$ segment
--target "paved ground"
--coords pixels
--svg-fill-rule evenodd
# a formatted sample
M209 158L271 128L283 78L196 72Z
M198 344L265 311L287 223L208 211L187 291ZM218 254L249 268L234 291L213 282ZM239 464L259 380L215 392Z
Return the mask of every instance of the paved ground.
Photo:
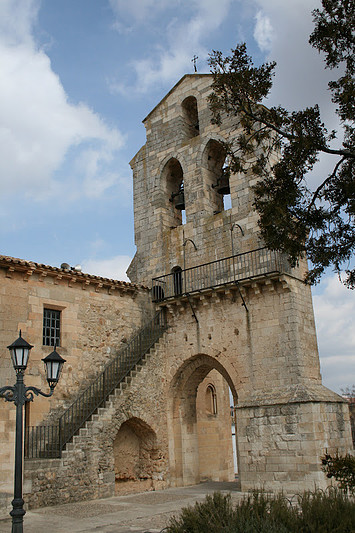
M239 499L244 495L239 491L237 482L226 483L214 482L208 482L193 486L181 488L173 488L162 491L148 492L130 495L43 508L27 512L24 518L24 533L145 533L156 533L161 531L167 524L169 517L179 513L180 509L197 501L203 500L207 494L215 491L230 492L234 501ZM11 533L11 518L0 520L0 533Z

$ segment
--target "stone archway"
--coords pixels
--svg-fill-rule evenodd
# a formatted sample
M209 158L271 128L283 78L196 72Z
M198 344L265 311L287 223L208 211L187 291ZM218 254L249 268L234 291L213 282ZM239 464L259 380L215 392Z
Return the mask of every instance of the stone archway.
M158 488L159 482L163 465L162 455L157 444L156 434L150 426L140 419L136 418L131 418L122 424L116 435L113 445L116 491L122 493L136 492Z
M169 449L171 474L175 484L179 486L194 484L207 480L222 481L234 481L234 469L229 390L231 391L233 407L237 404L237 395L233 382L224 367L215 359L206 355L197 355L185 362L176 373L171 384L171 400L169 416L169 420L172 436ZM214 395L211 411L210 394Z

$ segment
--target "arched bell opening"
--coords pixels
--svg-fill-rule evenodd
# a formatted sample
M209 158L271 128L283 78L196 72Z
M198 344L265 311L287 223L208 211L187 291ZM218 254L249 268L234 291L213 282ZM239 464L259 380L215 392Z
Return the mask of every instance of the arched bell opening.
M230 195L230 187L229 183L230 174L230 170L226 160L226 150L224 146L221 142L212 139L207 144L202 158L203 176L205 187L209 192L210 209L215 213L223 210L227 207L228 202L224 203L224 197Z
M188 96L182 103L183 122L184 128L184 132L187 139L192 138L199 135L199 121L198 112L197 99L193 96Z
M156 434L150 426L140 419L136 418L131 418L122 424L116 435L113 445L115 472L115 482L116 492L121 494L145 491L154 489L154 480L159 478L162 467L162 458L157 443Z
M177 485L184 486L209 480L214 481L235 481L235 461L233 452L232 431L230 384L233 388L232 395L233 409L237 400L235 390L228 375L221 365L211 357L200 355L192 358L178 371L174 377L171 390L173 395L170 422L174 437L171 443L170 456L172 474Z
M185 201L184 178L183 171L180 162L175 158L171 158L164 167L162 179L165 186L165 203L167 218L167 224L171 227L175 227L182 224L186 220L185 215Z

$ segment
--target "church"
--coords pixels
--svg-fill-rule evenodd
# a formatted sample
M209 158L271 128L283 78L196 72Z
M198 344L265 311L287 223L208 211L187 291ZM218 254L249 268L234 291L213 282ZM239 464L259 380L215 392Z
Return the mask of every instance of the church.
M55 346L66 362L59 383L50 399L39 397L25 404L24 499L29 508L150 490L195 484L208 480L231 481L237 478L242 491L259 488L295 493L304 489L325 488L329 481L321 470L320 458L326 451L344 453L352 449L348 407L344 399L322 385L310 287L304 284L306 261L293 268L281 253L268 250L260 239L252 189L258 178L251 172L233 175L229 168L224 145L238 135L238 122L226 116L220 125L212 124L208 98L211 93L211 74L184 75L143 121L146 131L146 143L130 162L133 171L135 254L127 272L131 283L89 275L65 264L55 267L0 255L0 366L0 387L14 383L14 373L7 348L22 329L22 336L34 346L25 378L25 384L47 389L40 362ZM2 512L7 513L12 498L15 419L14 405L3 402L0 410L1 448L0 500Z

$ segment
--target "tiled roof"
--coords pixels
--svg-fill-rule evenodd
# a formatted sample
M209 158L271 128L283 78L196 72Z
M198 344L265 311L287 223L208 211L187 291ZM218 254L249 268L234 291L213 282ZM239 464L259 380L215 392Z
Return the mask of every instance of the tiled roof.
M30 275L33 273L40 273L66 279L76 279L76 281L82 281L88 284L103 284L101 285L131 290L135 290L139 288L147 289L148 288L142 285L137 285L129 282L117 280L89 274L78 271L73 268L61 268L12 257L10 256L0 255L0 268L6 268L11 271L21 271Z

